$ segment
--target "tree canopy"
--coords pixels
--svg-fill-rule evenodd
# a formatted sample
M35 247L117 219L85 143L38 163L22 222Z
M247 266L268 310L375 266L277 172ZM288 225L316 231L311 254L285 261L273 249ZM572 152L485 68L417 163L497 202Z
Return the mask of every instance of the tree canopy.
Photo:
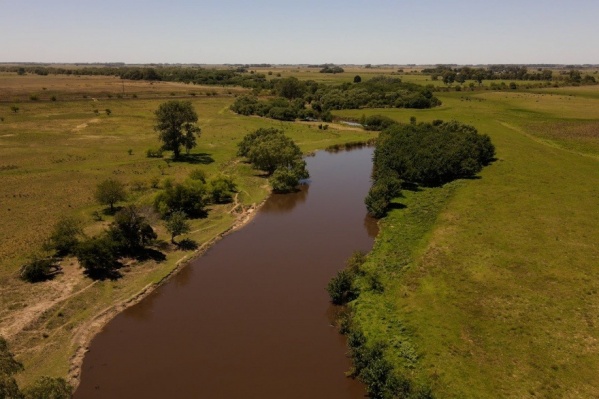
M196 125L198 117L190 101L171 100L161 104L155 112L156 121L155 128L159 135L159 139L163 142L162 149L172 151L175 159L179 158L182 146L188 151L196 146L196 137L200 135L201 129Z
M120 181L113 179L108 179L99 183L96 188L95 197L99 203L105 205L109 205L112 213L114 210L114 204L120 201L125 200L126 196L124 185Z
M432 123L408 124L393 124L379 135L374 155L373 184L365 200L369 212L376 217L383 217L391 200L399 195L402 181L425 186L434 186L443 184L458 178L472 177L495 158L495 149L488 136L477 132L474 127L456 122L445 122L437 120Z
M302 158L302 152L292 139L284 135L281 130L270 128L262 128L246 135L238 145L239 146L238 155L246 157L251 164L256 168L265 171L271 178L271 183L274 191L281 192L285 192L293 190L298 184L300 180L305 179L309 177L305 162Z

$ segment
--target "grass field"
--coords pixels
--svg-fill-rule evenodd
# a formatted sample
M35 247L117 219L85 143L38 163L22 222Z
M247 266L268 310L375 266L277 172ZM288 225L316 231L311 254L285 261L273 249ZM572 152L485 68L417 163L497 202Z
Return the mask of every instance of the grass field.
M430 384L439 398L587 398L599 396L599 324L599 159L597 155L599 120L598 87L594 86L527 93L484 92L466 96L460 93L442 94L443 107L431 110L384 110L338 111L336 115L355 116L382 113L404 123L413 115L419 120L453 119L474 125L480 132L489 134L497 148L497 160L480 174L480 179L457 181L442 187L407 193L397 200L407 208L394 210L382 222L382 229L367 267L380 270L385 284L385 294L365 293L355 306L358 321L369 337L389 343L387 357L404 373L421 383Z
M154 224L165 243L167 260L161 263L148 262L126 266L122 280L94 282L84 276L73 260L64 262L64 273L47 283L27 284L18 279L19 267L30 255L38 251L54 223L63 215L78 216L86 223L86 233L91 235L100 231L111 219L106 215L104 222L93 222L91 214L102 209L93 199L96 183L111 176L127 184L130 200L140 205L149 205L158 190L151 187L151 179L170 179L182 181L193 168L202 168L210 177L223 173L232 176L240 189L235 204L210 207L208 218L193 221L190 237L201 245L225 231L237 221L241 211L263 200L269 194L266 181L247 165L236 159L236 143L247 133L260 127L272 126L282 129L307 152L334 144L370 138L373 134L332 124L326 132L308 124L284 123L256 117L244 117L233 114L228 108L239 88L202 87L171 83L152 84L140 82L125 82L125 97L117 96L123 85L122 80L110 77L24 76L5 74L0 76L0 153L0 253L0 334L8 337L12 349L27 369L17 377L24 386L40 375L67 376L70 360L78 345L84 343L98 326L94 318L99 314L132 297L169 274L180 260L193 254L167 245L168 237L158 219ZM154 118L153 112L159 104L171 98L189 98L198 113L202 134L193 153L196 163L172 162L146 157L146 149L159 147L157 135L153 130ZM11 111L12 104L19 107L17 114ZM28 100L32 94L39 95L38 100ZM210 94L190 96L195 91Z
M419 383L430 384L438 398L586 398L599 396L599 324L599 111L599 86L503 92L488 91L437 93L444 105L431 110L377 109L334 111L334 115L358 118L363 115L382 114L407 124L413 115L418 121L455 120L475 126L482 133L489 134L497 148L497 161L485 169L478 179L456 181L441 187L406 193L396 201L403 204L381 221L381 231L366 267L379 270L385 287L384 294L363 293L355 306L357 319L369 338L388 342L387 356L399 369ZM370 138L371 134L333 124L326 132L306 123L285 123L233 114L227 109L241 89L162 83L125 82L111 77L22 76L0 74L0 216L0 308L0 334L6 335L27 371L18 376L24 386L40 375L67 376L71 356L94 327L93 317L159 281L176 267L176 262L191 253L168 248L167 262L129 265L120 281L92 283L71 260L64 265L64 274L45 284L25 284L17 278L19 265L40 246L59 215L77 215L86 221L89 235L110 221L92 222L91 212L102 209L92 200L95 184L108 176L119 178L128 185L132 202L148 205L157 191L149 186L152 178L181 180L194 168L202 168L210 175L224 173L234 176L240 190L237 203L245 209L267 197L266 183L245 164L235 161L235 144L246 133L261 126L282 127L306 152L333 144ZM159 146L153 126L153 110L170 97L190 99L199 115L202 135L194 152L197 164L167 162L145 157L146 149ZM233 205L212 207L208 218L194 221L192 238L202 244L231 226L239 217ZM268 68L257 71L333 83L351 81L357 73L366 79L382 72L378 69L355 69L334 76L303 68ZM428 85L425 75L403 74L402 79ZM167 240L166 232L160 228L160 238ZM20 108L16 114L10 110L13 104Z

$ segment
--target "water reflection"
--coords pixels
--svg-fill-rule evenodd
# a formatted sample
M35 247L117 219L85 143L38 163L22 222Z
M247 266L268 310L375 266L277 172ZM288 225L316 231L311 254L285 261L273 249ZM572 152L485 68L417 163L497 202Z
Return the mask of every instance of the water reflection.
M290 212L298 205L304 203L307 199L310 185L306 184L300 185L298 191L294 193L282 194L273 194L267 201L262 208L261 211L265 213L286 213Z
M366 229L368 236L375 239L379 231L378 224L378 220L374 218L367 214L366 215L364 219L364 225Z

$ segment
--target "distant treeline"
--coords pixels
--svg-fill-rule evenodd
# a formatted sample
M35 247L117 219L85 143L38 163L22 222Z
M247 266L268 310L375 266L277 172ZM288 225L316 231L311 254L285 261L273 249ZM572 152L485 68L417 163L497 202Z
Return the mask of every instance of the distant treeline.
M340 85L327 85L311 81L301 81L293 77L269 81L272 92L279 97L263 100L255 96L243 96L238 98L231 107L234 112L245 115L257 115L282 120L309 119L319 119L325 121L332 120L330 110L370 108L430 108L441 104L440 100L432 95L431 91L420 85L401 82L402 79L380 76L361 83L344 83Z
M242 67L234 69L207 69L199 67L186 67L172 66L155 68L151 67L88 67L76 68L52 67L37 65L23 65L19 66L0 66L0 72L14 72L20 74L30 73L40 75L54 74L84 76L114 76L130 80L163 81L189 83L203 85L239 86L250 88L269 88L269 84L264 74L253 73L245 73L246 69Z
M596 79L588 74L584 76L579 70L573 69L562 71L557 75L550 69L537 68L536 72L529 70L526 66L512 65L492 65L486 68L458 67L454 68L446 65L441 65L434 68L427 68L422 70L422 73L431 75L432 80L442 79L444 83L449 84L454 82L463 83L467 80L475 80L480 84L485 80L513 80L536 81L561 81L572 84L589 84L596 83Z

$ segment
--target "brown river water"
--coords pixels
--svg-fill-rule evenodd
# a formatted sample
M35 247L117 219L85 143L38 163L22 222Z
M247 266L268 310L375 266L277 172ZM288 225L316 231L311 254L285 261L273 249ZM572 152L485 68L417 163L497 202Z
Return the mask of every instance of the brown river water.
M370 185L372 148L332 154L322 151L307 159L311 180L298 193L283 195L272 195L249 224L226 237L139 303L115 317L93 340L83 363L81 383L75 394L76 399L107 398L278 398L363 398L366 390L360 383L343 375L350 367L345 340L331 324L334 311L325 290L328 280L343 266L346 259L356 250L370 251L377 231L376 221L367 216L363 200Z

